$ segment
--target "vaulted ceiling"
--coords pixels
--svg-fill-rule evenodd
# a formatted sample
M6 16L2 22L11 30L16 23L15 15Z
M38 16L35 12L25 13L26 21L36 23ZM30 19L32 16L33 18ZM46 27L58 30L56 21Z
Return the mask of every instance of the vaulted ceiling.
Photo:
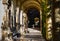
M28 8L33 7L38 8L36 9L40 10L40 6L41 0L15 0L17 1L13 0L15 2L13 3L17 5L15 6L20 6L20 8L24 9L24 10Z

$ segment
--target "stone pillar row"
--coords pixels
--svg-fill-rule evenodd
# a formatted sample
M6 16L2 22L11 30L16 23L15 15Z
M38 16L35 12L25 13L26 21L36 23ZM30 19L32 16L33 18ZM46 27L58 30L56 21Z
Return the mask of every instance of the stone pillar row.
M15 33L16 34L22 32L21 31L20 27L23 27L23 10L21 10L20 5L21 4L17 3L15 2L17 1L12 0L14 1L8 0L8 7L7 5L8 12L7 16L9 17L7 17L8 21L8 26L10 29L10 31L14 34ZM19 4L18 7L16 4ZM26 17L26 16L25 15L25 17ZM19 31L20 31L21 32L19 32ZM13 34L13 36L14 36L14 35Z
M10 11L9 20L10 24L10 28L13 33L18 33L20 29L20 19L21 21L20 17L20 12L21 14L20 10L21 12L20 7L20 5L17 6L16 4L19 4L14 1L11 1L11 5L9 9Z
M9 14L8 12L9 19L8 17L9 21L9 26L12 31L13 32L19 29L20 25L20 12L19 7L15 6L17 5L13 3L15 2L13 1L10 2L12 3L8 3L11 5L8 5ZM16 28L17 28L17 29L16 30Z

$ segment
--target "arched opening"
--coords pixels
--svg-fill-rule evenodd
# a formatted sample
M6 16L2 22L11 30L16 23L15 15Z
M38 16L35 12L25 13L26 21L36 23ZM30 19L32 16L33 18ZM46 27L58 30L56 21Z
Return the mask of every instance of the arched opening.
M40 12L35 8L28 8L27 11L28 23L28 28L32 28L38 30L40 30Z

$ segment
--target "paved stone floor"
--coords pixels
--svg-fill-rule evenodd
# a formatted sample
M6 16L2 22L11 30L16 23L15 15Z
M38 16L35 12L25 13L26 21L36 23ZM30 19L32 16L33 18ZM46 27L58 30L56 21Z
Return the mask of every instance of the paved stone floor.
M45 41L45 38L44 40L40 31L29 28L28 29L29 33L26 33L24 36L24 38L16 38L17 40L18 41ZM20 39L21 40L19 40L19 39Z
M36 30L29 28L28 27L29 33L27 33L25 34L25 38L29 40L30 41L45 41L42 36L41 31Z
M11 38L12 39L5 38L8 39L8 41L46 41L45 40L42 36L41 31L36 30L31 28L28 28L29 33L25 33L21 38L19 37L20 38L15 37L14 39L16 40L14 40ZM6 41L7 41L7 40L6 39Z

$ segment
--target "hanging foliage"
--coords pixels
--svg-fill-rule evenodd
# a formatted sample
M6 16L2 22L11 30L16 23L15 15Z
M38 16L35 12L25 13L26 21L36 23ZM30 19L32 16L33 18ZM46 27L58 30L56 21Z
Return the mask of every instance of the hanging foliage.
M41 4L42 10L42 33L45 39L48 38L48 34L47 36L48 32L47 33L48 28L47 30L48 22L47 24L48 16L50 15L51 9L51 5L49 0L42 0ZM49 13L49 14L48 14L48 13Z

